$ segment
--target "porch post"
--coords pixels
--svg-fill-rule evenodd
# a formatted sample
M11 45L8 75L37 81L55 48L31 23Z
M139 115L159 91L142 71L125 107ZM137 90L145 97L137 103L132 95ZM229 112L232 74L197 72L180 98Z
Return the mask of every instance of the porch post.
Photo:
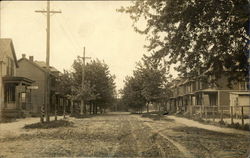
M218 101L217 105L219 108L220 104L220 91L218 89Z
M21 111L22 108L20 104L20 89L22 85L22 82L21 82L17 85L19 86L15 86L15 99L16 109L20 109Z
M220 107L221 107L220 102L220 91L218 89L218 100L217 111L217 115Z

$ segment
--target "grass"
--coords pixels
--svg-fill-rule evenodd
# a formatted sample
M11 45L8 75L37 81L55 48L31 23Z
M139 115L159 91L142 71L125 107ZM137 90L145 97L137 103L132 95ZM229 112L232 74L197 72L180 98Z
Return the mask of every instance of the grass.
M67 127L72 127L73 125L73 123L69 121L65 120L56 120L58 121L53 121L41 123L42 122L30 124L24 126L24 129L48 129L52 128Z

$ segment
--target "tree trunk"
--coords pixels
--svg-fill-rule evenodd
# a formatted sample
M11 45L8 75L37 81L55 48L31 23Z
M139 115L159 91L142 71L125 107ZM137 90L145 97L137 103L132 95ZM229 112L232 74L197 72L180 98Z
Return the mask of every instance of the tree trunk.
M149 113L149 103L147 103L147 113Z
M95 106L96 105L92 104L92 114L95 114Z
M71 99L71 104L70 108L71 116L73 116L73 112L74 108L73 107L73 99Z
M66 104L65 106L66 101L67 100L63 99L63 117L65 120L66 116Z
M89 107L89 112L91 115L92 109L92 104L90 102Z
M98 113L98 109L96 104L95 109L95 114L97 114Z

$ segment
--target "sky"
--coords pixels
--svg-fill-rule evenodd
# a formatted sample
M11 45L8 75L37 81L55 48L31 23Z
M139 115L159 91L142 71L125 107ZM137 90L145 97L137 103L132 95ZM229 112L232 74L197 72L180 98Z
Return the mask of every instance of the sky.
M91 59L97 59L102 60L109 66L111 74L116 76L115 82L118 90L124 87L124 80L126 76L131 76L135 67L137 62L142 58L143 54L149 54L143 46L147 43L145 36L135 32L132 26L132 21L128 14L115 11L123 6L125 7L133 4L129 1L51 1L51 10L62 11L62 13L51 15L51 23L50 60L50 65L56 67L59 71L63 72L63 70L72 70L73 61L79 56L83 56L83 47L85 47L87 57L91 57ZM35 10L46 10L47 1L2 1L0 9L0 38L12 38L16 54L18 59L21 58L22 54L26 54L27 57L34 56L34 60L45 61L46 57L46 16L41 13L36 13ZM145 21L141 21L137 26L141 27L145 26Z
M70 70L73 62L76 57L83 54L83 47L86 46L86 55L93 59L97 58L106 62L104 63L109 64L110 72L116 76L116 83L117 89L122 88L124 84L123 81L127 75L131 75L135 67L135 63L140 60L142 56L146 51L143 46L145 43L145 36L135 32L132 27L132 21L128 14L116 12L116 9L118 9L122 6L127 6L132 3L128 1L55 1L51 1L51 10L61 10L62 14L55 14L51 16L51 47L50 64L58 69L58 70L63 71L63 69ZM40 13L35 13L35 10L46 10L46 1L3 1L1 4L1 38L12 38L17 57L21 58L22 54L26 54L26 56L34 56L34 60L40 60L45 61L46 55L46 16Z

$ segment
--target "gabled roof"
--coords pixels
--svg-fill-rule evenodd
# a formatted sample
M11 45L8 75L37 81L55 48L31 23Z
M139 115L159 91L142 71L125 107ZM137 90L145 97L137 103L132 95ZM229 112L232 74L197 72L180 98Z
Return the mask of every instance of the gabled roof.
M17 61L20 62L23 60L24 60L30 63L39 69L44 72L46 72L46 70L44 69L34 62L33 62L26 58L22 58Z
M46 63L43 61L34 61L34 63L35 63L42 68L46 69ZM50 66L50 71L53 72L61 72L55 68L56 67Z
M30 63L39 69L44 72L46 72L46 63L42 61L30 61L30 60L26 58L22 58L17 61L19 62L23 60L24 60ZM50 72L52 75L56 75L52 73L59 72L60 74L60 71L55 68L51 66L50 67Z
M4 60L4 56L9 52L11 51L13 56L14 61L16 65L17 68L18 66L18 64L15 51L14 48L12 40L7 38L1 38L0 41L0 61L3 61Z

